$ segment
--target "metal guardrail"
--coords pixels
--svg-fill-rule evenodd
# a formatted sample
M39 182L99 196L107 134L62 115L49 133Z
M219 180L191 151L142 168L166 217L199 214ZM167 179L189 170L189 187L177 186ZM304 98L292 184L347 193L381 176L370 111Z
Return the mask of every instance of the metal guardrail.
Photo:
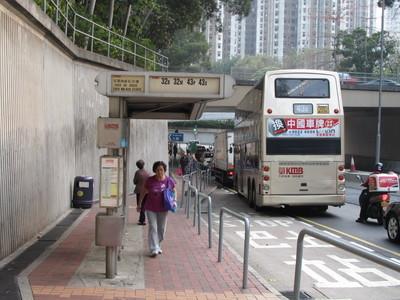
M106 27L102 26L83 16L77 13L68 0L36 0L35 2L39 4L44 12L47 14L74 44L89 51L138 66L142 67L146 70L161 71L168 71L168 57L165 56L151 49L133 41L120 34L117 33Z
M219 228L219 235L218 258L218 262L221 262L222 258L222 252L223 230L223 218L224 212L228 213L228 214L237 218L244 221L245 227L244 253L243 258L243 289L247 289L248 269L249 244L250 228L250 223L249 218L236 212L235 212L224 207L222 207L220 211Z
M338 247L353 253L394 270L400 273L400 265L388 259L372 253L366 251L333 237L326 235L319 231L315 230L308 229L304 229L299 232L297 243L295 272L294 287L294 300L300 300L300 285L302 265L303 251L303 246L304 236L307 234L313 237L334 245Z
M186 216L188 220L190 217L190 210L192 194L192 190L194 192L195 200L196 201L197 197L198 199L198 192L197 188L193 186L189 183L188 186L188 191L186 199L186 208L185 206L186 212ZM195 226L195 214L194 212L193 226ZM196 206L196 205L194 205L194 209ZM195 204L195 202L193 203Z
M208 206L208 211L207 209L208 217L208 234L209 244L209 248L212 248L212 227L211 229L212 223L212 201L211 197L203 193L198 193L197 203L197 207L198 227L198 233L200 236L201 232L201 205L202 201L207 200Z

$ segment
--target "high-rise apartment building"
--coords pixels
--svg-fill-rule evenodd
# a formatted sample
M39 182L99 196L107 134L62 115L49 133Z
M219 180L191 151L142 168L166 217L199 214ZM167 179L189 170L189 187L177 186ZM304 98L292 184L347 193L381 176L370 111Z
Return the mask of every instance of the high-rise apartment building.
M212 61L217 61L223 58L231 58L235 56L254 55L266 55L281 59L292 52L300 52L306 49L320 49L328 51L333 49L336 36L339 30L353 30L359 27L366 29L370 33L376 30L375 21L376 0L252 0L251 11L247 17L234 16L224 9L223 4L219 2L220 11L215 17L207 22L206 36L209 42ZM216 30L219 21L221 30Z
M350 32L357 28L362 28L366 30L368 35L372 34L373 32L380 31L380 25L377 29L376 10L377 4L377 0L340 0L340 9L338 13L338 17L340 24L340 30L342 30Z
M388 31L398 39L400 39L400 2L395 2L392 8L389 8L385 9L385 13L384 20L385 20L384 29L386 31Z

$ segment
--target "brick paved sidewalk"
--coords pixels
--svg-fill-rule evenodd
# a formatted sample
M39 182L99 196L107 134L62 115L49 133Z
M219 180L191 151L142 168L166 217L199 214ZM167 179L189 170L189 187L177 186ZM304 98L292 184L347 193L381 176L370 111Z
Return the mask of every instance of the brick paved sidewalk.
M142 226L143 230L138 231L145 239L143 248L140 252L144 265L144 289L136 289L125 287L115 287L76 286L71 279L85 260L88 252L94 247L94 230L95 216L99 209L94 207L91 210L49 256L40 263L28 276L34 298L38 300L57 299L197 299L281 299L266 289L254 275L249 272L248 281L248 289L242 291L242 264L225 246L223 256L223 262L217 264L217 242L214 236L213 249L208 249L208 238L206 232L199 236L191 220L187 220L182 210L175 214L169 213L168 220L166 239L163 243L163 254L153 258L148 257L147 244L147 226ZM130 211L130 225L136 224L137 215L132 204ZM86 276L98 276L99 274L90 274ZM122 255L126 255L123 250Z

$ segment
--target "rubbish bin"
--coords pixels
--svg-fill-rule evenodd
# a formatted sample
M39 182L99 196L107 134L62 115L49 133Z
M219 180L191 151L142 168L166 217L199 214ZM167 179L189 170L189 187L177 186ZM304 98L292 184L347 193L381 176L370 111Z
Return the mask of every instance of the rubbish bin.
M93 203L93 178L89 176L76 176L74 180L73 198L72 202L74 208L91 208Z

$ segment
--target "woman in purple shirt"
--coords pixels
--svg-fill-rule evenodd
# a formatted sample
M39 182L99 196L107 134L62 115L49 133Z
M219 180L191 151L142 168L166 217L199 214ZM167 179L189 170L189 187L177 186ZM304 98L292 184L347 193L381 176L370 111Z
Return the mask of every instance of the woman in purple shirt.
M155 257L163 252L160 245L164 238L166 227L168 210L164 208L163 191L168 187L173 190L176 196L175 184L174 180L166 175L167 165L162 161L158 161L153 164L153 172L156 174L146 179L144 193L140 195L140 199L138 205L137 210L140 211L142 202L145 195L147 195L144 205L144 209L146 213L149 226L148 237L150 256Z

